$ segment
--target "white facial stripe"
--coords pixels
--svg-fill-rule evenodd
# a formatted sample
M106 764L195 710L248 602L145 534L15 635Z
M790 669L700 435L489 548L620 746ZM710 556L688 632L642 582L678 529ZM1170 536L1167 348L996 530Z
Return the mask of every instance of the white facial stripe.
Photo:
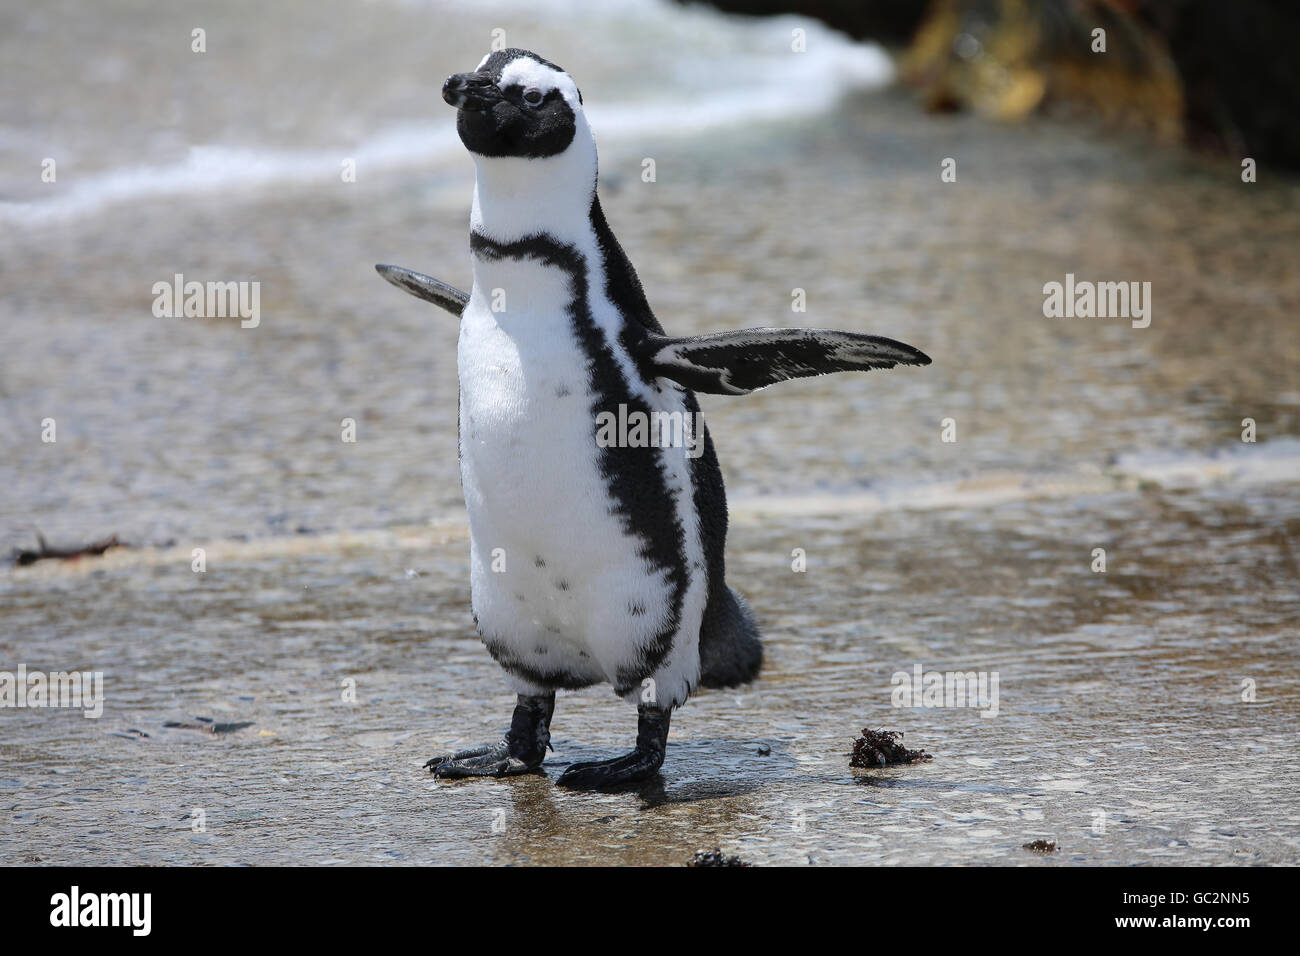
M517 84L525 88L535 88L545 93L557 88L571 108L576 112L581 109L576 85L568 74L555 70L528 57L519 57L507 64L502 72L498 85L502 89Z

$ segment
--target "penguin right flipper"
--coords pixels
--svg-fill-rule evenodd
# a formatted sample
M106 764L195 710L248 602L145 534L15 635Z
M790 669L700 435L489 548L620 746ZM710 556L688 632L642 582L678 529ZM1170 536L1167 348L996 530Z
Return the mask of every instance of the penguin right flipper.
M930 357L910 346L885 337L823 329L777 328L757 328L678 338L648 334L639 343L639 357L658 376L670 379L694 391L713 394L742 395L781 381L843 371L889 368L899 365L930 365Z
M375 269L385 280L415 296L435 304L456 316L460 317L471 296L455 287L427 275L400 267L384 264L376 264Z

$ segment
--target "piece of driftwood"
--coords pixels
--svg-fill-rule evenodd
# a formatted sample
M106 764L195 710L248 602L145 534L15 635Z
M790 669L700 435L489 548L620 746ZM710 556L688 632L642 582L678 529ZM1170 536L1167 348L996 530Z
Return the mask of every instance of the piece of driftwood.
M12 555L14 563L20 566L30 565L40 560L53 559L69 560L87 556L100 555L114 547L127 547L115 535L80 547L68 548L54 547L49 545L38 530L35 535L39 546L35 549L14 548Z

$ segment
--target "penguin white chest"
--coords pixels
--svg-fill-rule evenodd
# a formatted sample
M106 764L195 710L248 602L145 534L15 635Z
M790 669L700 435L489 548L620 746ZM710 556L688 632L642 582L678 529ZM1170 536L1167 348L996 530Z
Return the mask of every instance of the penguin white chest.
M662 630L672 595L671 581L644 557L644 541L628 533L614 506L598 447L589 362L574 329L572 280L566 271L531 259L494 263L484 289L477 283L462 318L459 346L461 472L471 531L471 581L474 612L485 643L502 664L515 663L517 671L572 677L574 685L612 679Z

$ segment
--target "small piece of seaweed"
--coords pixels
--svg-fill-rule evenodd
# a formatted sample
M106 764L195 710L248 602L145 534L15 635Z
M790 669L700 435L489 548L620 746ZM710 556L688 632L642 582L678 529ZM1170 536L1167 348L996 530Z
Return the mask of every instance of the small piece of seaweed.
M236 722L214 722L213 718L201 717L194 718L204 724L196 724L179 721L168 721L162 725L167 728L200 730L216 734L231 733L255 725L252 721Z
M1047 854L1055 853L1057 850L1056 842L1039 839L1029 843L1023 844L1023 848L1032 852Z
M702 850L696 851L692 860L685 865L689 867L747 867L751 865L742 861L738 856L725 857L719 847L708 851Z
M231 733L253 725L255 722L247 721L239 722L221 722L212 724L211 728L211 732L215 734L220 734Z
M933 756L922 750L910 750L901 745L899 741L903 735L899 732L863 728L861 736L854 743L849 767L865 769L888 766L889 765L932 760Z

